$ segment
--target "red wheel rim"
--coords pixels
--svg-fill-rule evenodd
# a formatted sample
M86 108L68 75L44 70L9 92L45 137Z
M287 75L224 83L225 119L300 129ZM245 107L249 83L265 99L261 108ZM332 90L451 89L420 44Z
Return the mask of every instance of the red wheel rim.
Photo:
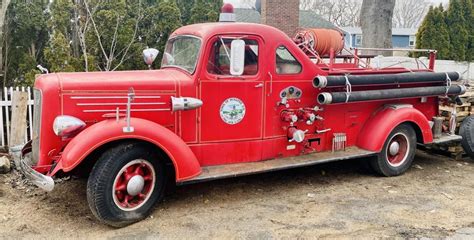
M401 133L396 133L390 140L386 150L386 157L387 159L389 164L394 167L397 167L401 165L407 160L410 147L408 143L408 138L405 134Z
M138 159L130 162L123 167L118 173L115 178L112 191L113 199L116 206L125 211L132 211L144 205L153 193L156 177L153 166L147 161L142 159Z

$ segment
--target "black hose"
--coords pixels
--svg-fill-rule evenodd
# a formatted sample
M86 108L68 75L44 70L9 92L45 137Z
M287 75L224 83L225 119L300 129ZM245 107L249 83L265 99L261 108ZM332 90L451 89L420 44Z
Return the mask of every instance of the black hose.
M412 73L388 74L362 75L348 75L346 80L346 76L318 76L313 79L313 86L317 88L344 86L346 85L346 81L348 80L351 85L367 85L390 84L416 83L433 82L447 82L447 74L452 81L457 81L461 79L461 75L457 72L442 72L438 73L432 72L414 72Z
M349 95L345 92L335 92L331 93L325 92L319 94L317 98L319 104L330 104L350 102L355 102L377 100L412 98L417 97L438 96L446 94L446 87L442 86L437 87L428 87L406 88L391 89L381 90L375 90L363 91L351 92ZM464 94L466 90L466 86L457 85L453 85L448 89L447 95L459 95Z

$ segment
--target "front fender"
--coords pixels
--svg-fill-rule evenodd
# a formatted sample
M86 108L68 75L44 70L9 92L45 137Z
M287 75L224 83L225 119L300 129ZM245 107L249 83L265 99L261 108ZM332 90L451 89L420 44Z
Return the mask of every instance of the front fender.
M380 110L375 112L367 121L364 125L358 137L356 145L360 148L380 153L387 138L394 128L403 123L407 122L416 125L419 129L423 138L423 143L430 143L434 140L429 122L425 116L418 110L412 107L407 107L399 108L386 106Z
M150 121L138 118L130 118L131 125L135 130L131 133L123 133L123 127L127 126L124 120L117 121L114 119L105 120L90 126L73 138L65 148L61 157L59 165L65 173L72 170L82 162L88 155L101 146L107 143L118 140L127 139L137 139L149 142L155 145L164 151L169 157L173 163L176 171L176 182L182 181L201 174L201 167L195 155L179 136L168 129L160 125Z

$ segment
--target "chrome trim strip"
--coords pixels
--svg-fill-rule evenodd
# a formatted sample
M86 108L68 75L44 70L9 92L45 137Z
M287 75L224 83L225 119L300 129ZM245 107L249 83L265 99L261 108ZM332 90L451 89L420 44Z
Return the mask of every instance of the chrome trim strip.
M41 143L40 138L41 133L42 115L42 111L43 95L41 90L34 87L33 91L34 95L33 114L33 133L31 137L32 139L32 153L31 160L32 158L32 163L36 164L39 160L39 155Z
M114 106L118 105L121 106L125 106L128 104L126 103L78 103L75 105L80 106ZM155 102L151 103L131 103L131 105L165 105L168 103L162 102Z
M391 108L395 110L406 108L413 108L413 105L409 104L388 104L384 106L387 108Z
M135 112L154 112L167 111L171 111L171 109L133 109L130 111ZM89 113L106 112L115 112L118 110L116 109L102 109L98 110L83 110L84 113ZM119 109L120 112L125 112L128 110L124 109Z
M71 99L126 99L129 97L125 96L71 96ZM161 96L135 96L136 99L148 99L161 98Z

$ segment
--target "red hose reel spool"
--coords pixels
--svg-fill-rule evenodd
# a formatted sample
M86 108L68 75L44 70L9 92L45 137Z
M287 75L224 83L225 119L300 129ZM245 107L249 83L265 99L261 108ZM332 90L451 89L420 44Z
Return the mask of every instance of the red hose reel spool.
M297 44L302 44L308 49L317 52L321 56L326 56L330 54L332 48L336 54L341 52L344 47L344 37L342 33L336 30L330 29L302 29L297 32L294 39ZM305 48L302 49L305 50Z

